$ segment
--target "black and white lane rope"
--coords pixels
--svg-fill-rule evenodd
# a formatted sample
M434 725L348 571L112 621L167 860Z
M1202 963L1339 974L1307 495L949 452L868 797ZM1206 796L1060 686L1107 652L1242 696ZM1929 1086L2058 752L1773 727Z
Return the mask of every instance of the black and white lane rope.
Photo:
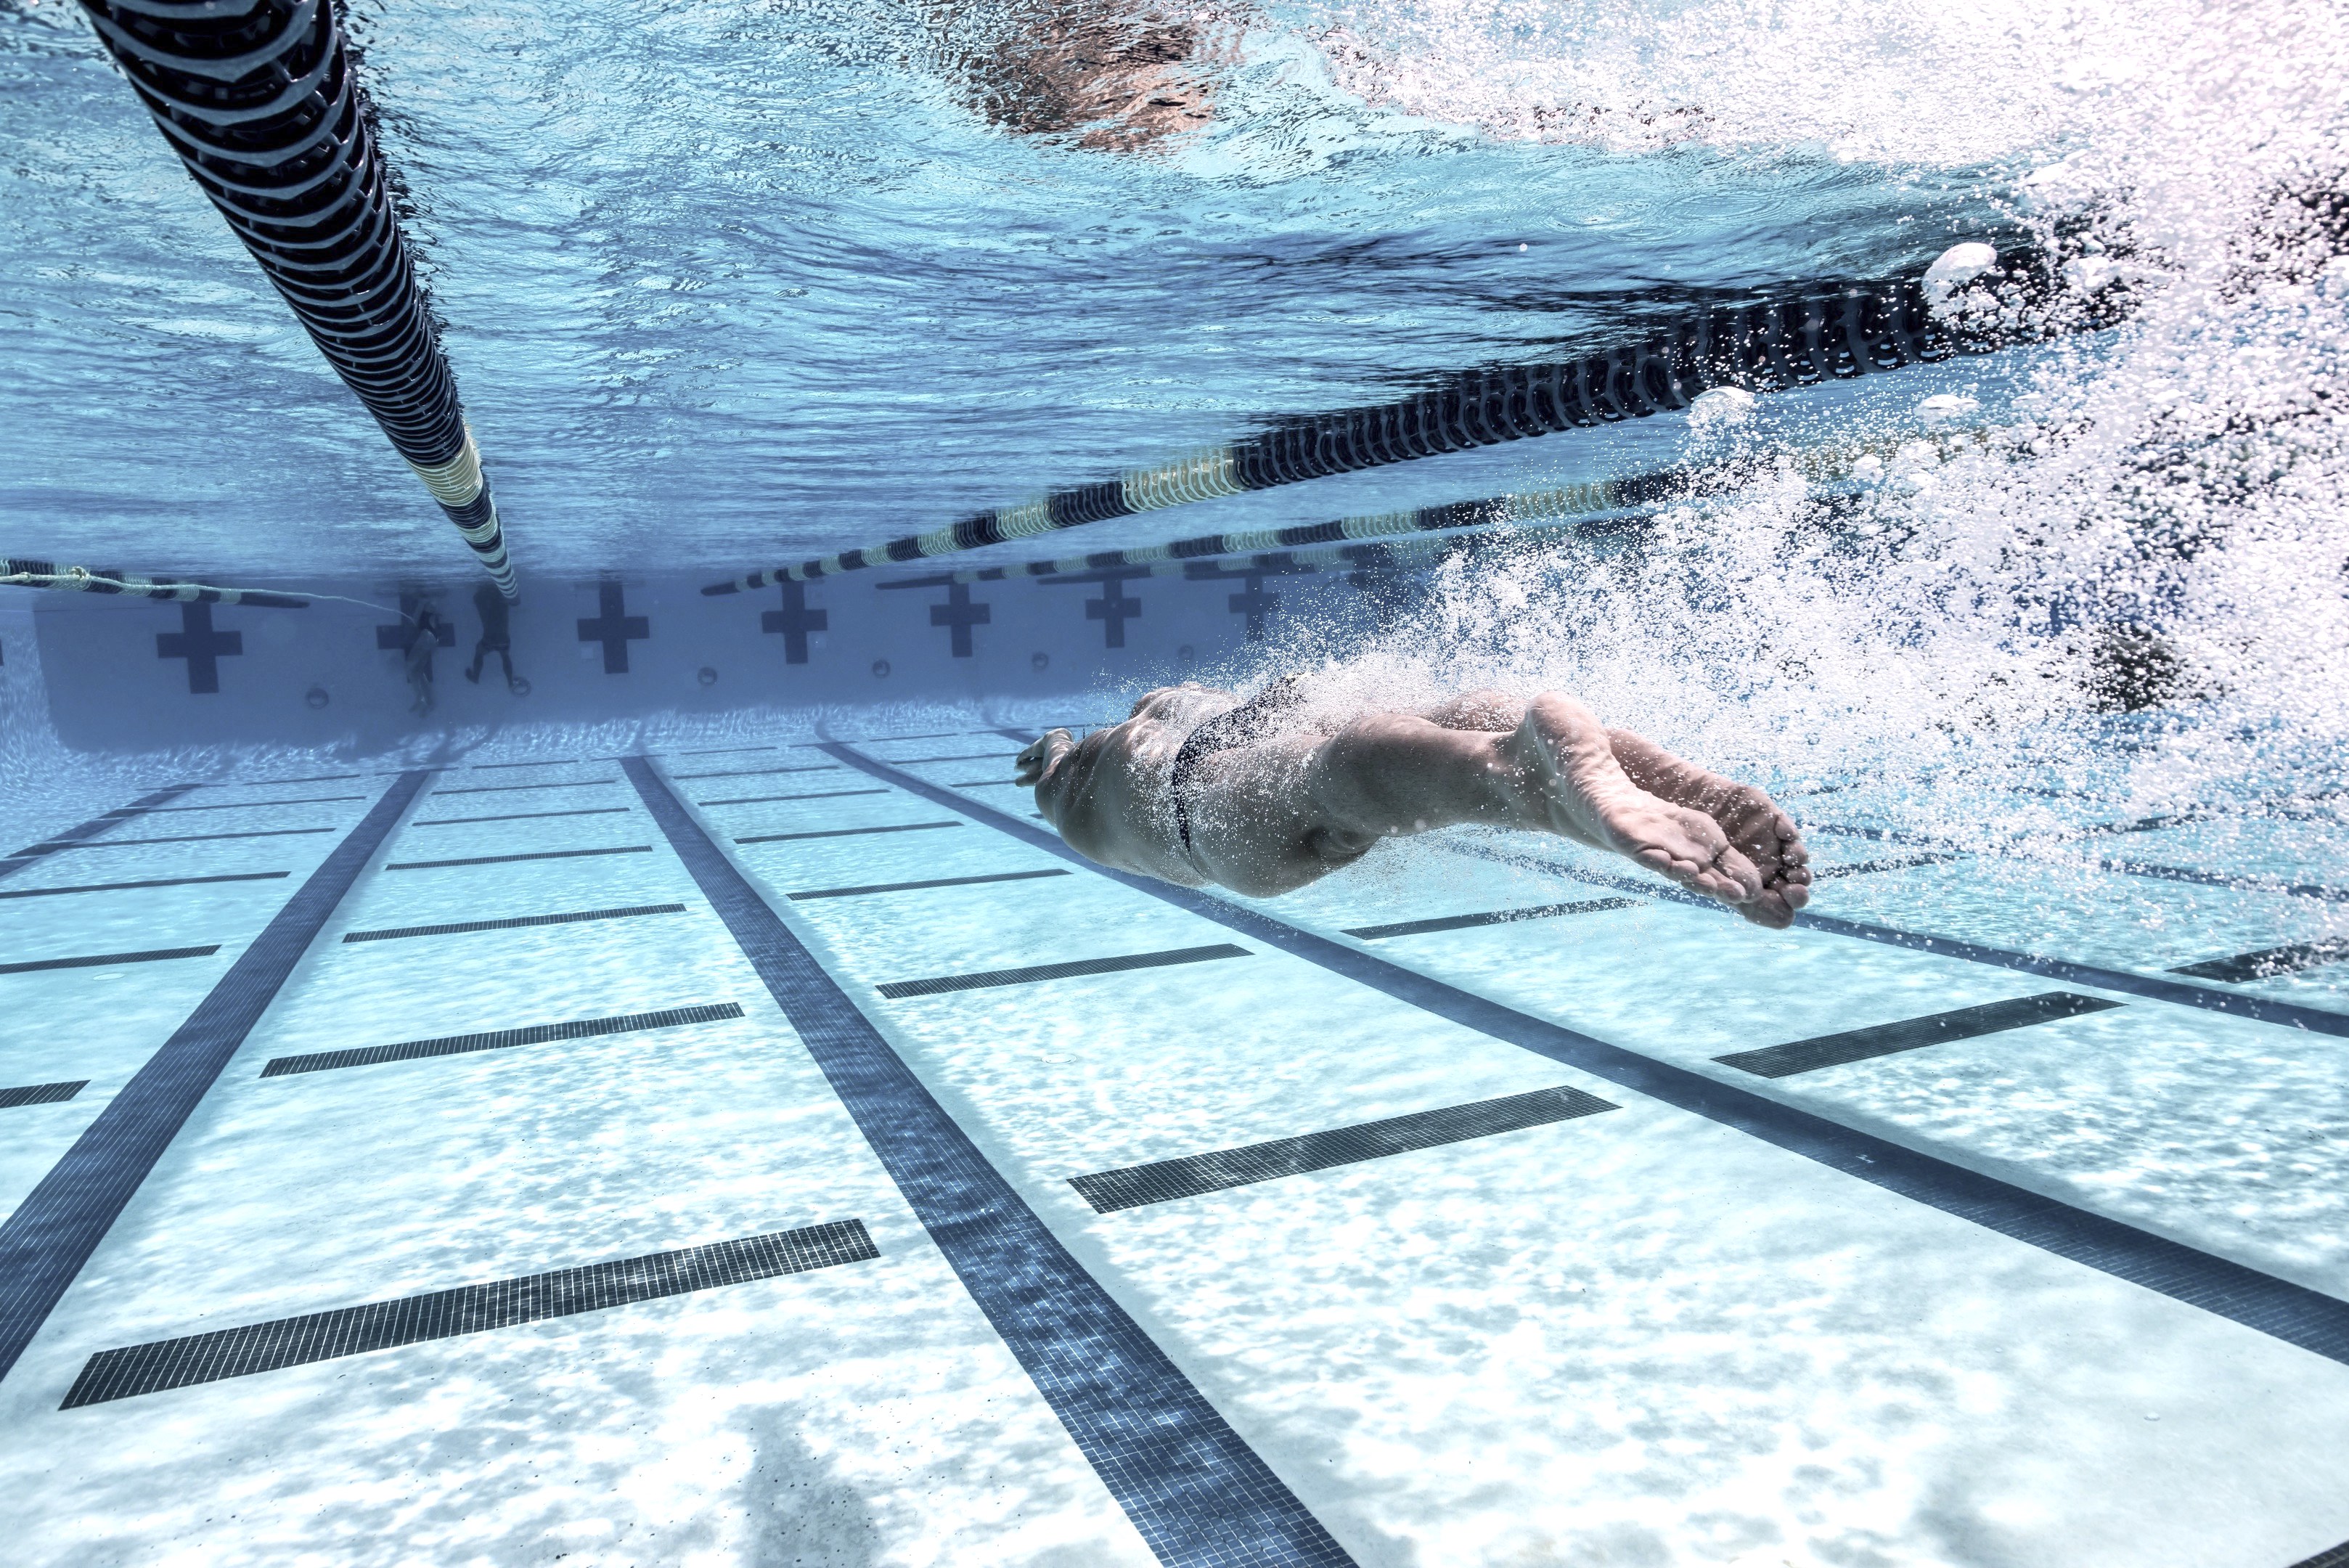
M296 315L325 358L378 422L507 598L518 597L499 518L440 342L396 218L387 169L372 131L373 112L354 74L331 0L81 0L102 41L187 169Z
M1566 430L1588 428L1687 407L1714 388L1755 393L1817 384L1993 350L2056 329L2040 308L2054 292L2047 257L2023 245L2002 254L1987 243L1955 244L1920 275L1885 280L1814 285L1764 300L1697 305L1640 337L1591 355L1546 363L1474 369L1447 377L1420 394L1386 404L1271 421L1256 435L1098 483L1059 489L1018 505L985 511L946 527L705 587L704 595L721 595L965 551L1114 518Z
M171 579L158 579L116 570L97 571L76 566L59 566L48 561L0 556L0 584L111 596L126 596L181 602L242 605L258 607L302 608L308 606L310 598L271 591L226 587Z
M1557 487L1278 528L1198 535L1166 543L937 574L885 585L890 587L1074 577L1092 573L1208 577L1306 571L1332 566L1371 569L1427 564L1477 545L1500 530L1521 538L1729 494L1781 471L1734 460L1695 467L1675 467ZM1869 458L1879 472L1920 444L1938 460L1986 439L1978 429L1889 437L1814 449L1792 456L1792 472L1811 482L1860 483Z

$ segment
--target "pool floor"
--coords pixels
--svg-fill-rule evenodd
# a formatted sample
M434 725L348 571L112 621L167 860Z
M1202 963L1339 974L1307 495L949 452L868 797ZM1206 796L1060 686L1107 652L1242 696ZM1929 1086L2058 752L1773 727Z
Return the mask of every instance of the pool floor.
M2349 1561L2349 951L2330 934L2339 890L2275 877L2252 841L2155 826L2105 851L2113 894L2175 918L2101 922L2030 864L1993 871L1860 820L1818 834L1822 919L1768 933L1573 850L1476 833L1431 836L1283 900L1250 906L1111 876L1061 851L1007 777L1018 734L988 731L736 750L207 783L0 860L1 1476L15 1563L1017 1564L1666 1564L2270 1568Z

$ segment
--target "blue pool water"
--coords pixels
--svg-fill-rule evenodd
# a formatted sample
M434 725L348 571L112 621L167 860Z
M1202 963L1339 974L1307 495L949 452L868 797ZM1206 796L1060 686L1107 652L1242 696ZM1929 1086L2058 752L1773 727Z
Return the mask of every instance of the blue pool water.
M2349 1562L2348 570L2339 18L2262 6L2068 16L2010 7L1460 3L1201 9L1181 86L1076 126L1002 52L1091 13L1052 5L349 5L343 15L521 579L512 657L468 682L486 578L156 135L78 9L0 0L0 555L299 595L303 608L0 587L0 1470L14 1561L39 1563L1345 1564L1371 1568L2333 1568ZM1303 671L1334 711L1550 688L1776 795L1803 827L1818 879L1804 918L1772 932L1567 840L1466 827L1396 840L1305 890L1262 902L1110 872L1062 846L1009 773L1033 736L1115 722L1151 687ZM1980 235L2050 258L2044 297L1976 353L1767 395L1201 499L946 556L706 590L1220 450L1301 416L1384 405L1462 373L1604 352L1695 307L1826 280L1902 278ZM1509 508L1413 524L1417 556L1163 545L1507 498ZM401 652L424 601L451 623L419 714ZM1640 504L1557 500L1653 473L1713 479Z

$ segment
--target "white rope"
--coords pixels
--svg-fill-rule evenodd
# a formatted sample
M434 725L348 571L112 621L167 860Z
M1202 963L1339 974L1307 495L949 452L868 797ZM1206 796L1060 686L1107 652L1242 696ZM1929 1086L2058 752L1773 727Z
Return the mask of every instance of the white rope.
M265 593L283 597L345 602L390 614L401 619L413 619L412 616L395 607L350 597L298 588L243 589L222 587L207 584L175 582L157 585L151 579L108 576L72 565L57 574L19 572L0 576L0 584L88 592L93 585L104 584L119 588L133 597L169 598L187 602L194 595L210 592L221 596L222 603L239 603L246 593Z

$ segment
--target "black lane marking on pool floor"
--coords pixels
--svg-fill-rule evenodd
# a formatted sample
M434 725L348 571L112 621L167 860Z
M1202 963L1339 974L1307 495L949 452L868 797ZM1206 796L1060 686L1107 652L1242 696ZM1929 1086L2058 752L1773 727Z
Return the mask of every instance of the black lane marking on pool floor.
M627 814L633 809L625 805L609 807L573 808L551 811L497 815L458 818L420 819L410 824L413 827L461 825L540 819L593 815Z
M1402 936L1423 934L1638 907L1642 900L1626 898L1609 898L1557 903L1513 909L1422 919L1347 929L1340 933L1362 940L1372 940Z
M362 774L353 774L325 775L310 775L294 778L260 781L220 780L212 781L188 787L274 787L290 784L326 782L342 782L369 776ZM417 770L427 774L440 771L437 769Z
M1989 1003L1714 1057L1715 1062L1764 1077L1775 1078L2026 1027L2116 1008L2123 1003L2059 991Z
M469 764L473 771L535 766L562 765L581 765L586 759L543 759L530 761L483 763Z
M195 842L245 839L271 836L304 836L336 833L342 830L332 826L311 826L278 829L233 831L218 833L124 839L99 839L58 846L59 850L84 850Z
M768 768L675 774L676 783L717 778L767 776L820 771L837 771L836 763L784 765Z
M222 874L183 877L160 878L92 884L0 890L0 899L42 897L104 891L142 889L216 883L238 882L285 878L291 873L282 870L264 873Z
M0 857L0 877L5 877L45 857L83 842L134 816L143 815L200 786L192 784L177 784L143 795L127 806L117 808L63 831L41 842Z
M1619 1108L1616 1105L1568 1085L1514 1096L1073 1178L1070 1183L1097 1213L1104 1214L1552 1124Z
M382 867L386 872L531 861L575 858L650 852L651 846L638 846L520 853L493 856L389 863Z
M2292 944L2174 968L2168 972L2229 983L2245 983L2349 960L2349 940L2338 939L2322 941Z
M684 912L687 907L680 902L617 908L348 932L341 940L348 943L558 925Z
M2349 1015L2267 998L2216 991L2168 979L2006 950L1804 910L1795 915L1795 926L1963 961L2339 1037L2349 1037ZM1502 852L1469 842L1441 845L1449 852L1519 867L1536 867L1591 885L1620 888L1655 899L1726 915L1733 912L1717 901L1658 881L1647 881L1552 860L1539 855Z
M907 766L978 760L1014 760L1020 753L977 753L909 759L893 760L892 765Z
M88 1084L88 1079L68 1082L0 1088L0 1108L63 1102L71 1100Z
M740 747L704 749L665 753L680 757L740 754L780 749L778 744L769 744Z
M885 789L820 792L753 797L733 797L697 802L697 805L707 807L744 804L758 804L843 798L887 794Z
M957 789L981 787L1005 787L1017 785L1019 781L1010 779L992 779L988 780L959 781L949 784L948 787Z
M622 764L654 817L941 1252L1150 1547L1168 1568L1236 1568L1240 1563L1299 1568L1352 1568L1352 1560L1154 1341L1090 1275L931 1095L841 986L814 959L642 759Z
M878 778L993 826L999 832L1439 1016L1756 1137L1784 1150L2038 1249L2128 1282L2349 1366L2349 1303L1838 1123L1749 1089L1629 1051L1212 896L1092 864L1047 832L834 743L833 754Z
M946 828L957 828L963 825L958 822L926 822L851 828L806 831L736 837L733 842L739 845L753 845L789 841L831 838Z
M2154 879L2240 890L2268 892L2327 902L2349 902L2349 888L2283 882L2281 878L2218 872L2117 858L2095 858L2085 861L2049 860L2043 863L2057 869L2085 865L2101 870ZM1811 824L1806 830L1884 842L1920 845L1942 848L1959 856L1975 853L1921 834L1856 825Z
M297 797L294 799L222 803L191 805L159 806L148 808L153 814L266 808L313 804L329 804L365 801L368 796Z
M1021 985L1056 980L1251 956L1250 950L1229 943L1197 947L883 983L874 988L882 997L897 1000L967 991Z
M100 1352L90 1357L58 1408L62 1410L410 1345L586 1314L624 1305L876 1259L881 1255L861 1220L850 1220L623 1260L570 1268Z
M1859 862L1824 866L1813 865L1811 868L1814 881L1857 876L1882 874L1951 863L1962 857L1955 853L1928 852L1910 856L1888 857Z
M0 1377L5 1376L187 1118L261 1017L333 911L422 787L423 772L401 774L303 884L168 1041L127 1083L0 1227Z
M2294 1564L2290 1568L2349 1568L2349 1542L2344 1542Z
M0 963L0 975L193 958L208 957L219 950L220 944Z
M264 1078L644 1032L740 1018L744 1014L739 1003L693 1005L636 1014L554 1023L274 1058L267 1062L258 1076Z
M432 793L433 797L480 793L511 793L531 791L607 786L622 782L613 779L485 786L459 786L435 789Z
M795 891L785 896L794 901L864 896L945 888L1029 880L1068 876L1071 873L1061 868L978 875Z

